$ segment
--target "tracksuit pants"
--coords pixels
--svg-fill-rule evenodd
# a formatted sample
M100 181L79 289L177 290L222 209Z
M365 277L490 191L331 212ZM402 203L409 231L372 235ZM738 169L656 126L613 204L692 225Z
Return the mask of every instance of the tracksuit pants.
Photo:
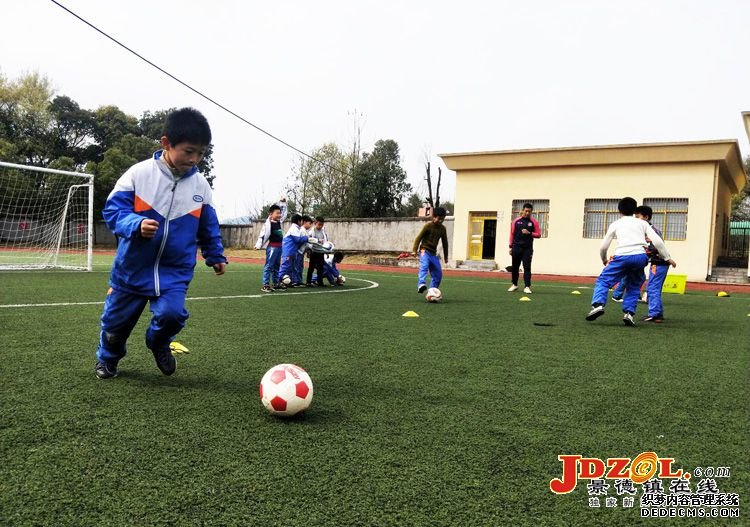
M523 265L523 275L525 287L531 287L531 264L533 253L533 246L527 246L513 245L512 250L512 283L517 286L519 278L519 268L522 263Z
M429 287L439 288L442 278L442 269L438 255L432 254L425 250L420 251L420 263L418 279L418 286L425 285ZM431 286L427 276L428 272L429 272L431 279Z
M606 305L610 288L620 280L626 279L627 283L623 300L623 312L635 313L641 287L645 279L643 269L648 261L648 256L643 253L638 255L616 256L604 267L595 284L592 300L592 305Z
M313 272L315 272L318 285L324 285L323 279L324 275L323 269L324 263L324 254L322 253L311 251L310 256L306 283L311 285L313 277Z
M280 270L282 247L274 247L268 246L266 249L266 258L263 271L263 285L272 285L272 283L278 283L277 278Z
M669 269L669 265L659 265L651 264L649 271L648 283L646 288L648 301L648 315L651 316L663 315L663 307L661 295L663 285Z
M283 276L288 275L293 283L295 281L295 267L297 254L296 252L289 256L282 256L280 268L278 274L278 282L282 281Z
M148 302L152 316L151 322L146 332L146 346L152 350L162 350L167 349L175 336L182 330L189 315L185 307L186 289L163 291L160 296L146 296L134 294L111 288L107 295L101 319L101 328L100 341L96 356L99 361L117 362L127 354L127 341L143 310Z

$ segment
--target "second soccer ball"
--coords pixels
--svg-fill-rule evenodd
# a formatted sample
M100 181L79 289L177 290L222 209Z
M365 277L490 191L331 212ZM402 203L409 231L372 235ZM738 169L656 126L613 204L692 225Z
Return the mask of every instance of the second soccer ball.
M440 290L436 288L431 288L427 290L425 297L429 303L430 302L435 303L440 301L442 298L442 294Z

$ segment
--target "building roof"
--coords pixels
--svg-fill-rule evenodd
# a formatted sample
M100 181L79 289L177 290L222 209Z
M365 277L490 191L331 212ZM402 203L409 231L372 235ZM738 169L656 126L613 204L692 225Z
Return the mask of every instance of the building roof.
M744 168L737 139L686 142L631 144L496 151L439 154L447 167L457 172L472 170L495 170L528 168L668 163L697 163L704 162L719 163L732 192L736 193L743 189L747 181L747 175Z

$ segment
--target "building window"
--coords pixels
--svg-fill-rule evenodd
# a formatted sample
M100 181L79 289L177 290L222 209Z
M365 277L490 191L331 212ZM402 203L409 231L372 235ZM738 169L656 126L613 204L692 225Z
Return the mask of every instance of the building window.
M512 205L512 214L513 220L520 215L524 204L529 203L533 205L532 215L539 224L542 239L548 237L549 213L549 200L542 200L527 199L523 200L513 200Z
M662 234L664 241L678 241L685 240L687 231L688 198L644 198L643 204L652 208L653 214L651 222Z
M583 238L591 238L600 239L604 237L610 225L620 217L618 207L619 199L586 199L584 207Z

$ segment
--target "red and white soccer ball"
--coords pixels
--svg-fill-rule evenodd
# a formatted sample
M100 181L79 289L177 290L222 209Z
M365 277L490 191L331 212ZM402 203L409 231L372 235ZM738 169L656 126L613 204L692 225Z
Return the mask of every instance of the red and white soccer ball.
M292 416L307 409L310 405L313 397L313 385L310 377L304 369L294 364L279 364L268 370L260 381L260 397L263 404L270 413L279 416Z
M430 302L435 303L440 301L442 299L442 295L441 291L437 288L429 288L426 293L425 297L429 303Z

